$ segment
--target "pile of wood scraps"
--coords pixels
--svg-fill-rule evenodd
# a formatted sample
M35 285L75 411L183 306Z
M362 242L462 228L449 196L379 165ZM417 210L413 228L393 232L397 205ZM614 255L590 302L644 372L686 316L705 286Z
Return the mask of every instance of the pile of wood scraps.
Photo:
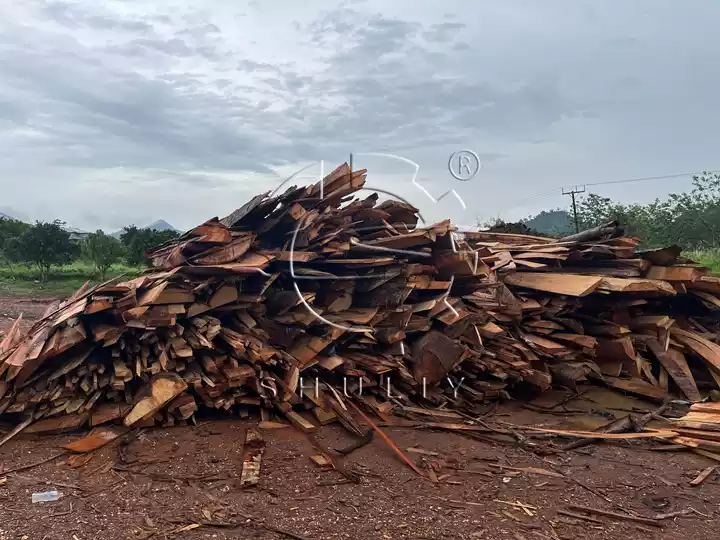
M346 163L315 185L290 188L278 195L260 194L224 219L213 218L148 253L154 268L136 279L84 287L62 303L51 306L24 336L14 324L0 344L0 416L16 423L16 431L58 432L113 423L128 427L181 424L192 420L199 409L224 410L245 417L258 410L265 421L283 417L306 433L335 420L360 437L366 434L350 412L367 412L385 421L394 407L448 409L477 416L487 401L507 398L519 385L537 392L590 380L659 400L673 393L698 402L720 383L719 308L720 280L680 257L678 248L639 252L637 239L622 236L616 223L561 240L504 233L456 233L448 220L420 229L417 209L404 202L353 197L365 184L366 171L351 171Z
M317 185L290 189L277 196L260 195L224 219L212 219L148 253L155 269L134 280L83 288L61 304L50 308L24 337L14 326L0 350L0 413L37 432L62 431L120 421L126 427L186 423L201 407L231 411L244 417L257 409L285 417L305 432L337 419L358 432L342 396L362 389L363 403L379 415L396 399L410 406L417 397L440 406L453 398L459 377L467 376L457 397L471 404L500 396L507 386L533 371L526 362L506 362L483 346L483 336L493 337L496 329L482 306L459 307L460 296L498 287L486 265L478 261L466 243L457 241L448 220L420 230L417 209L398 201L379 202L377 193L360 200L351 196L365 184L365 173L342 165ZM448 375L462 363L462 374Z
M506 312L492 314L491 321L506 331L514 332L528 348L523 359L530 360L533 368L553 374L553 382L574 388L576 381L592 378L617 389L661 401L670 393L694 402L720 385L720 278L707 276L708 270L682 258L678 246L652 250L638 250L639 239L622 236L618 223L613 223L560 240L501 233L465 233L465 238L509 289L521 315L520 320L508 317Z

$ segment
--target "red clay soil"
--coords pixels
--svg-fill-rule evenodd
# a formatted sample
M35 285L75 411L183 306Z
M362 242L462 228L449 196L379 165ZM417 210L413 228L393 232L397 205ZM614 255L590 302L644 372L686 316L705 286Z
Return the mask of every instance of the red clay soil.
M23 313L23 320L21 323L21 328L26 331L35 320L39 319L48 307L56 298L48 297L3 296L0 296L0 331L7 330L19 315Z
M261 431L267 443L258 487L242 489L239 484L245 428L256 422L231 419L199 420L200 425L135 431L95 453L88 463L72 469L64 456L25 471L0 473L0 539L59 540L178 538L186 539L430 539L487 540L576 539L715 539L720 521L720 475L716 472L697 488L688 483L713 462L690 452L652 452L648 443L641 441L594 445L576 451L540 457L518 446L482 442L451 434L396 427L385 430L400 448L416 447L438 455L408 454L421 468L438 467L438 485L416 475L378 438L345 458L344 465L361 476L361 484L346 483L339 472L320 468L308 459L317 453L306 436L290 428ZM499 407L490 419L522 424L587 426L601 422L609 407L619 415L641 402L618 397L616 403L597 403L601 393L592 392L566 406L567 413L556 415L534 413L516 404ZM78 438L78 434L58 436L18 436L0 448L0 471L9 471L59 454L61 445ZM662 528L596 516L598 523L558 515L571 504L645 516L689 510L690 514L662 520ZM326 426L317 437L330 448L342 448L353 442L340 427ZM495 463L563 472L565 479L529 472L499 472ZM57 502L32 504L30 494L55 489L64 494ZM26 308L33 303L20 301L13 309ZM528 512L507 502L525 504Z

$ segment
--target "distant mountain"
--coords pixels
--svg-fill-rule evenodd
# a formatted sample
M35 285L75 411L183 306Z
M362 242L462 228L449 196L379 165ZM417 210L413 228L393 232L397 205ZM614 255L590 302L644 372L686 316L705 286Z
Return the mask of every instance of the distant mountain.
M145 228L157 231L162 231L169 230L177 232L181 232L164 220L160 219L142 228Z
M157 231L163 231L170 230L180 233L183 232L175 228L165 220L159 219L150 224L140 228L149 229ZM123 230L121 229L111 234L112 237L119 239L122 234Z
M534 230L542 234L555 235L563 235L573 232L572 221L569 213L564 210L556 209L557 210L543 211L535 216L522 220L522 223L530 229Z

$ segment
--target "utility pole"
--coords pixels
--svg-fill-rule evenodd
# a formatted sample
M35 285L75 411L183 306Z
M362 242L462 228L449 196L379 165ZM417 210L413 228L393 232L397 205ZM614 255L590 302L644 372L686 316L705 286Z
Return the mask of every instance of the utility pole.
M578 186L574 186L573 188L567 191L563 187L562 194L565 195L571 195L572 200L572 204L576 233L579 233L579 225L576 205L576 201L575 194L585 193L585 186L582 186L582 189L579 189Z

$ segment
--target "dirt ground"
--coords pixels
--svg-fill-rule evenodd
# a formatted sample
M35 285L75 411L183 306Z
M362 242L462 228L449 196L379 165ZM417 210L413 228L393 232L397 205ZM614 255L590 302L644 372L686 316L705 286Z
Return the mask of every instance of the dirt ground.
M309 457L318 453L307 437L291 428L262 430L266 445L258 487L242 489L239 484L244 433L257 419L198 419L198 425L135 431L98 451L84 465L62 456L18 473L10 470L59 455L61 445L78 438L78 434L57 436L19 436L0 448L0 496L0 539L60 540L176 538L201 539L431 539L486 540L577 539L715 539L720 521L720 476L715 471L701 486L691 487L689 482L714 462L690 452L656 452L644 441L594 445L572 452L558 452L542 457L519 446L479 441L451 433L394 427L384 428L398 447L420 449L408 454L421 468L434 467L441 482L435 484L413 472L378 438L344 458L344 466L360 475L360 484L346 483L341 473L316 466ZM487 419L496 422L589 428L607 420L608 412L621 416L631 409L656 407L600 389L593 389L565 405L562 414L536 413L515 402L498 407ZM597 523L558 514L572 504L644 516L687 510L691 513L660 521L662 528L595 515ZM0 314L43 313L45 301L1 298ZM316 437L327 446L341 449L354 441L339 427L326 425ZM56 489L64 495L55 502L31 504L31 493ZM566 395L555 391L534 404L541 405ZM542 471L501 470L497 464L521 468L533 467ZM0 328L8 326L3 317Z
M0 331L7 330L17 317L22 314L21 328L24 330L28 329L33 322L42 316L49 304L58 299L50 297L30 297L8 296L0 296Z

